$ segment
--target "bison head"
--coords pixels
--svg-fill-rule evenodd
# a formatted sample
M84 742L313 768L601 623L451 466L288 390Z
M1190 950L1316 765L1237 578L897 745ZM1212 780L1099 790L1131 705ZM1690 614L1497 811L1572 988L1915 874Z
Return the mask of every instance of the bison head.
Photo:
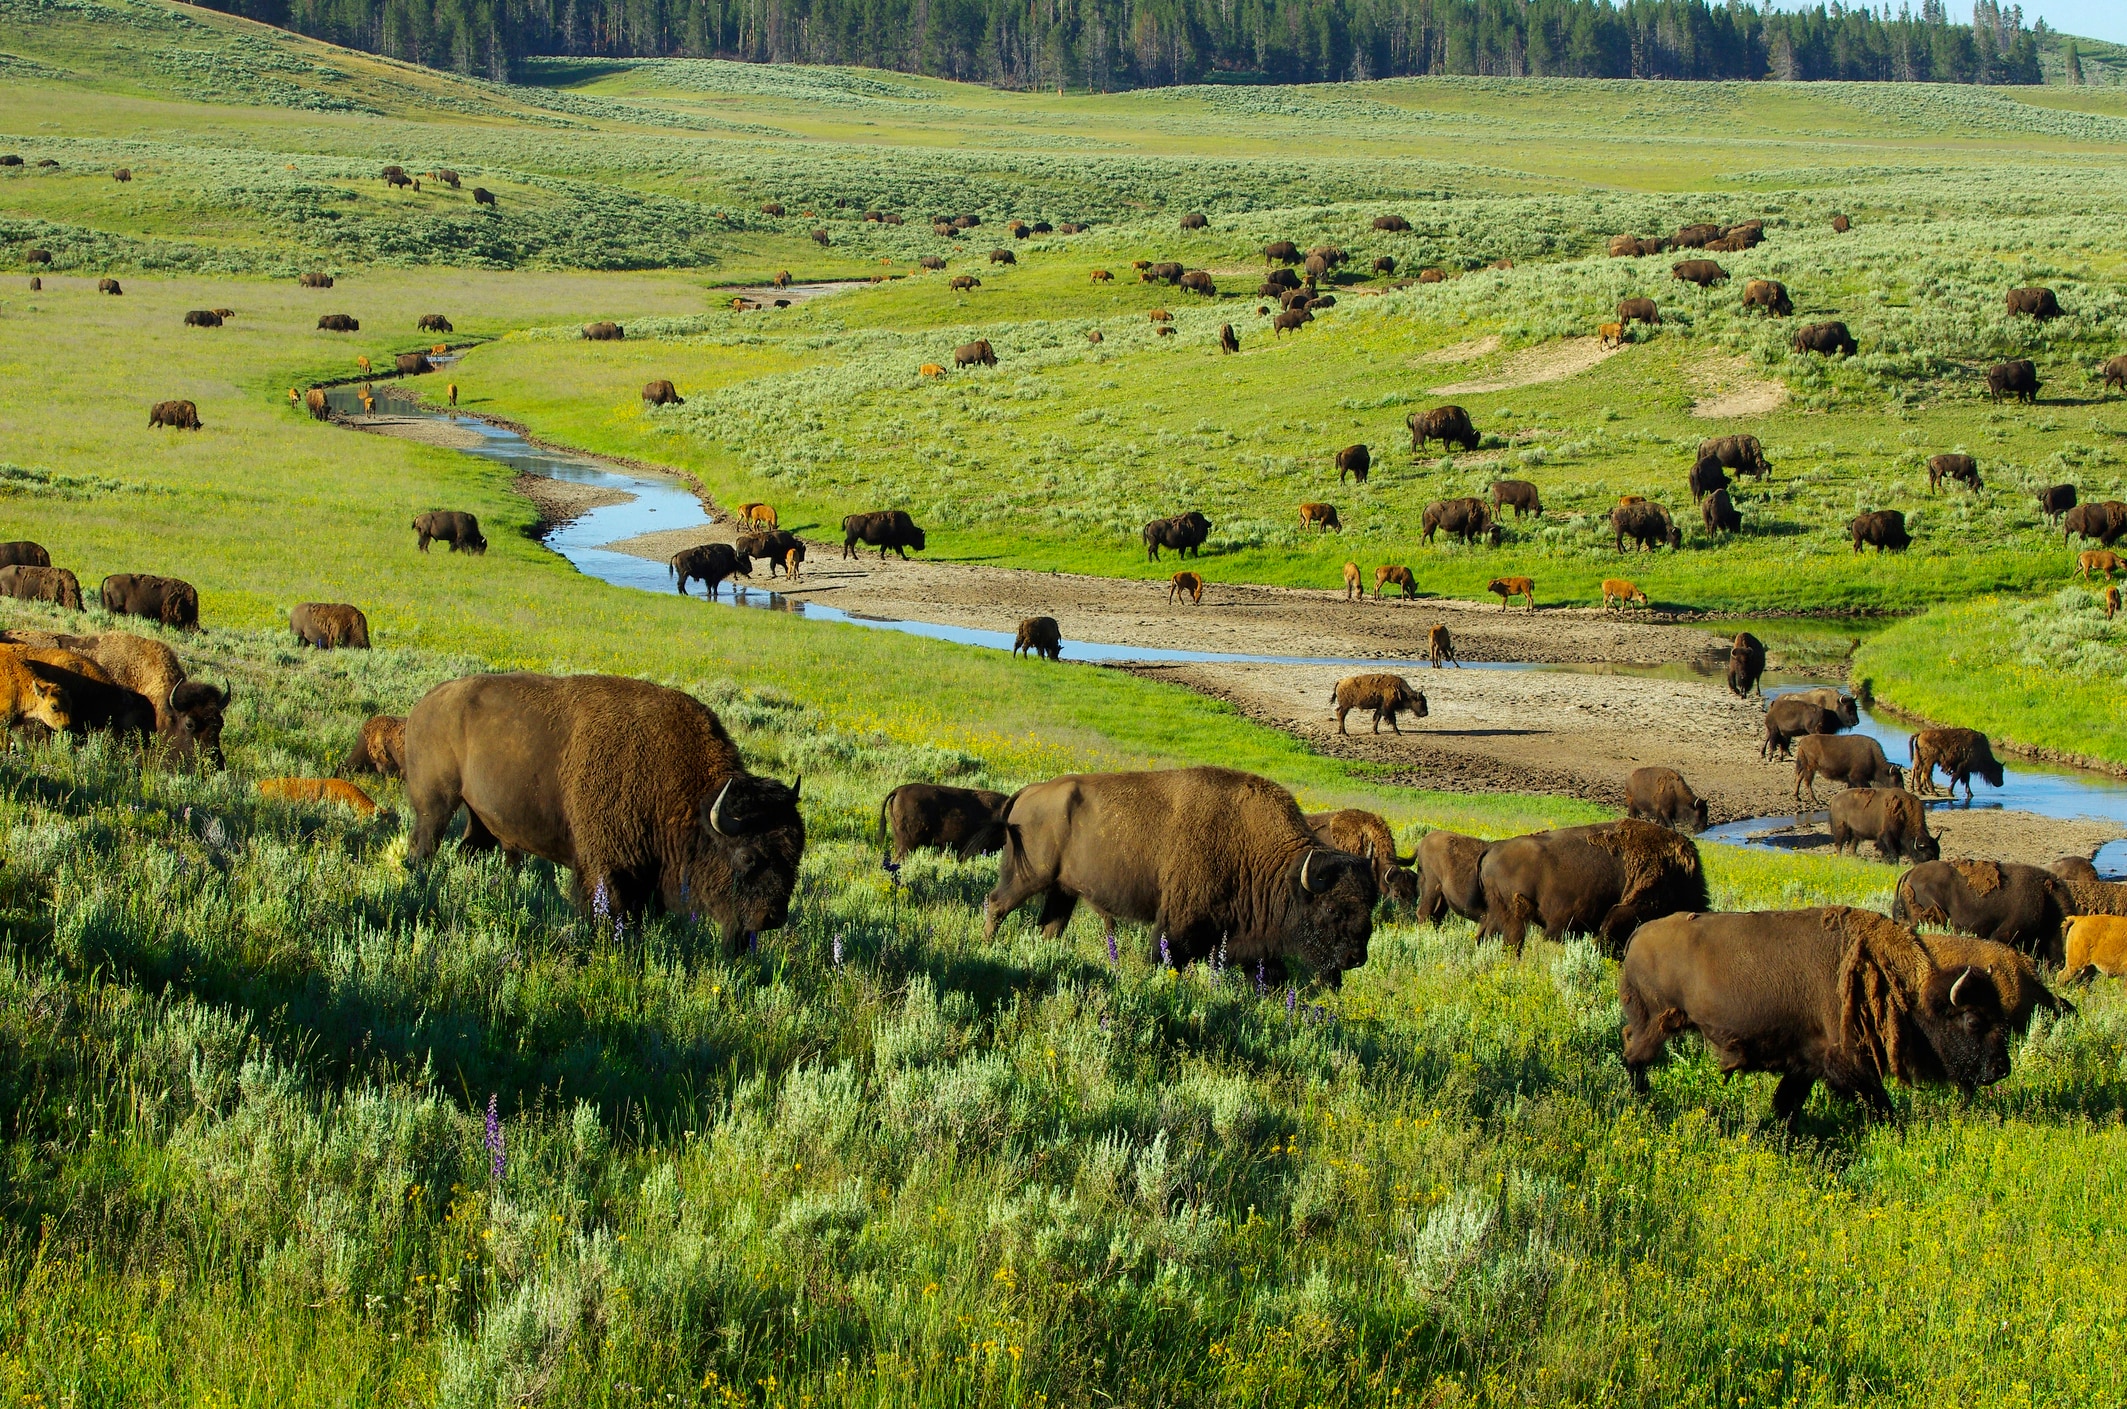
M221 742L225 716L232 694L225 688L219 689L201 682L183 681L174 687L167 703L171 719L170 726L161 737L175 758L186 760L204 756L217 769L226 766Z
M1415 903L1419 893L1419 879L1415 871L1405 866L1392 866L1385 871L1380 880L1381 892L1386 899L1401 903Z
M772 779L741 773L733 775L700 804L699 822L706 866L696 869L697 902L721 924L726 948L734 948L748 932L781 928L788 920L789 902L804 849L805 829L798 807L802 778L788 788Z
M919 526L911 526L905 534L906 546L920 551L925 549L926 545L925 531Z
M1998 989L1992 977L1977 968L1935 970L1928 980L1912 1015L1940 1064L1943 1078L1967 1091L1998 1082L2009 1074L2008 1027Z
M1363 966L1367 959L1373 911L1380 894L1370 861L1331 849L1308 849L1292 862L1287 875L1295 914L1289 932L1291 952L1331 985L1340 984L1343 971Z

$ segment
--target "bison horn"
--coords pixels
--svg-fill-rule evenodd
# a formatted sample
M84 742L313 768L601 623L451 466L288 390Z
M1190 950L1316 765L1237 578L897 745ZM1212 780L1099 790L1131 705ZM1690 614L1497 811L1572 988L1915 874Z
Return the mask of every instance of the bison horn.
M733 780L728 780L719 792L708 813L708 821L712 831L721 836L732 835L723 824L723 808Z
M795 780L791 788L791 798L794 805L798 801L802 787L802 775L798 775Z
M1312 883L1311 874L1312 857L1317 853L1310 850L1304 859L1300 879L1303 890L1310 894L1320 894L1327 890L1333 882L1333 877L1325 876L1323 884L1318 887Z
M1961 1004L1959 996L1972 971L1969 965L1952 986L1949 995L1949 1001L1953 1009Z

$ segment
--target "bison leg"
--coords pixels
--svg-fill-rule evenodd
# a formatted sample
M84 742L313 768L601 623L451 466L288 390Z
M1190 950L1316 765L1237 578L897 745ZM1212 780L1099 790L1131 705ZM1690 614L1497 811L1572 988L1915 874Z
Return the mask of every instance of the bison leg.
M1340 705L1337 710L1338 734L1346 734L1346 716L1348 712L1348 707Z
M431 535L424 532L419 535L418 549L424 554L428 552L431 541Z
M1773 1114L1788 1127L1790 1133L1797 1133L1801 1112L1815 1084L1816 1078L1810 1074L1790 1073L1781 1077L1774 1094L1772 1105Z
M1062 935L1074 913L1079 898L1059 887L1051 887L1044 895L1038 921L1043 938L1056 939Z

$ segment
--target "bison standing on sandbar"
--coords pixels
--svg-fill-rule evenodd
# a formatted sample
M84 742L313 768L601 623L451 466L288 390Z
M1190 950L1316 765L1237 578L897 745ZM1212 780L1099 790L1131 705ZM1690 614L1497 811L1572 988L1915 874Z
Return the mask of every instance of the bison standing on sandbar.
M1617 822L1524 835L1490 845L1479 868L1487 912L1479 936L1498 935L1518 957L1530 922L1540 923L1546 939L1556 942L1569 933L1592 934L1610 955L1621 953L1637 928L1649 920L1680 911L1707 909L1706 885L1695 844L1686 837L1655 824L1628 818Z
M1368 861L1321 845L1289 792L1269 780L1233 770L1201 767L1174 771L1073 775L1030 786L1012 798L1005 810L1006 841L998 883L985 904L987 940L1011 912L1036 895L1043 897L1038 921L1046 937L1060 936L1081 898L1105 918L1147 924L1155 953L1179 966L1218 955L1237 967L1280 967L1295 957L1331 985L1366 961L1378 888Z
M1475 431L1467 411L1458 405L1448 405L1430 410L1411 413L1407 418L1407 425L1411 433L1413 455L1421 453L1428 441L1438 440L1444 448L1450 444L1458 445L1466 452L1475 451L1480 443L1479 433Z
M417 547L426 554L432 541L441 541L449 544L453 553L469 552L479 556L485 553L488 543L481 531L476 516L465 511L428 511L416 517L410 525L418 537Z
M1384 899L1408 903L1418 898L1418 878L1411 868L1416 856L1396 853L1393 832L1384 818L1363 809L1345 809L1332 812L1307 814L1306 820L1322 843L1369 861L1374 869L1376 883Z
M176 629L197 631L199 614L198 594L193 585L180 579L144 574L112 574L103 579L99 593L104 609L115 614L137 615Z
M842 524L845 534L845 559L859 556L857 550L859 544L878 547L882 563L889 549L898 552L901 559L906 562L908 549L924 551L926 547L926 532L914 522L906 511L895 509L846 516Z
M408 856L418 863L431 859L461 804L469 814L462 846L476 852L500 847L513 860L529 853L570 869L578 910L629 918L656 910L713 918L730 953L751 933L783 926L806 839L798 787L751 774L714 712L681 692L627 677L514 674L477 675L439 685L414 706L406 723L406 793L415 817Z
M1335 708L1339 734L1346 733L1346 715L1354 709L1370 709L1373 713L1373 732L1378 733L1379 724L1385 716L1395 733L1401 733L1397 720L1398 713L1409 711L1417 718L1428 717L1428 705L1423 692L1415 689L1400 675L1376 673L1347 677L1340 680L1333 691L1332 704Z
M1957 784L1964 784L1967 807L1972 801L1971 777L1975 772L1994 789L2004 786L2004 768L1992 753L1988 738L1978 731L1958 726L1924 729L1909 740L1909 755L1914 791L1924 796L1935 794L1934 771L1939 767L1950 781L1945 794L1953 800Z
M1914 931L1873 912L1843 906L1795 911L1676 915L1641 928L1623 962L1618 984L1625 1015L1623 1057L1635 1091L1647 1089L1646 1070L1679 1032L1699 1031L1726 1074L1761 1070L1779 1075L1772 1112L1795 1131L1811 1089L1819 1081L1884 1117L1893 1114L1884 1081L1953 1083L1967 1090L1999 1081L2009 1073L2007 1026L1995 980L1981 969L1939 967Z
M1893 904L1892 917L1911 924L1945 926L2059 963L2063 921L2079 912L2069 884L2040 867L1987 860L1935 860L1915 866L1899 878Z
M1062 644L1059 624L1054 617L1042 616L1022 620L1018 625L1012 654L1016 657L1025 652L1052 661L1060 660Z
M371 645L366 617L360 609L349 604L333 603L304 603L294 608L290 615L291 628L299 643L320 649L339 648L369 649Z
M911 850L927 848L953 852L959 860L999 852L1006 842L1001 814L1009 798L1000 792L921 783L906 783L891 790L882 801L880 815L881 839L887 862L900 863Z
M1902 769L1888 760L1877 740L1862 735L1846 736L1811 733L1793 740L1795 768L1794 798L1799 809L1806 787L1811 811L1821 806L1814 784L1819 777L1849 787L1904 788L1906 780Z
M1881 860L1907 859L1918 863L1939 858L1939 843L1927 830L1923 803L1913 794L1901 788L1854 788L1836 795L1829 806L1829 826L1835 854L1842 854L1851 847L1858 857L1861 840L1874 841Z

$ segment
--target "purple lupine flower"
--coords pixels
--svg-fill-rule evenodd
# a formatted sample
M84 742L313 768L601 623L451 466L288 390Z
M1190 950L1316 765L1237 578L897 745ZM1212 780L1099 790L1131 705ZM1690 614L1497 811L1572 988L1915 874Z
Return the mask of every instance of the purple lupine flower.
M505 1170L504 1139L497 1096L491 1093L486 1113L486 1147L491 1156L491 1179L498 1183L502 1180Z
M1159 949L1162 968L1172 968L1171 953L1168 938L1163 932L1159 937Z
M602 877L595 884L592 899L593 914L601 924L610 917L610 905L605 881Z
M1265 960L1259 959L1255 973L1255 988L1258 997L1263 996L1267 991Z
M758 953L758 931L746 931L746 939L749 953Z
M1111 918L1106 925L1105 936L1108 958L1111 965L1119 965L1119 953L1114 923Z
M1297 1002L1297 994L1296 987L1289 987L1285 1001L1288 1017L1294 1014Z
M832 941L831 953L833 964L838 968L842 966L844 957L844 940L841 934L837 932Z
M1222 934L1213 964L1213 972L1220 975L1228 968L1227 934Z

